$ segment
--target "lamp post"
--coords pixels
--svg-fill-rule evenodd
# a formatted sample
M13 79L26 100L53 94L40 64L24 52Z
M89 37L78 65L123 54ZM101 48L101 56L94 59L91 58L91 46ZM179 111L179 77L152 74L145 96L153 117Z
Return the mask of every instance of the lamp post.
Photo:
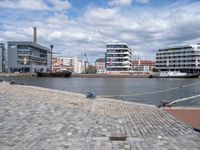
M139 75L140 62L139 49L138 51L138 77Z
M50 60L51 66L51 73L53 70L53 65L52 67L53 63L52 65L53 52L54 45L52 43L50 46L51 50L50 54L51 52L51 62Z

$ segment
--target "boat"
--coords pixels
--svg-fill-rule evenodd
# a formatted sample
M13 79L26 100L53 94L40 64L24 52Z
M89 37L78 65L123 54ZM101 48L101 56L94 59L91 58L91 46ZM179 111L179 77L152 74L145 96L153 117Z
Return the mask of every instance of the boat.
M165 71L161 72L158 73L154 74L153 74L148 77L152 78L198 78L199 76L199 74L191 74L183 72L177 71Z
M54 72L48 72L50 73L46 72L48 73L42 72L35 72L37 73L37 77L70 77L72 73L71 71L63 70L64 71Z

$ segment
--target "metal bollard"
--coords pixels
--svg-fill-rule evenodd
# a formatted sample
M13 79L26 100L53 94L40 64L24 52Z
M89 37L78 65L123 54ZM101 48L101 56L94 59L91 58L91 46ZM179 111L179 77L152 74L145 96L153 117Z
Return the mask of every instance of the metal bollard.
M10 83L10 85L13 85L18 84L13 80L11 80Z
M89 91L86 95L86 98L93 99L96 97L95 94L94 94L90 92Z

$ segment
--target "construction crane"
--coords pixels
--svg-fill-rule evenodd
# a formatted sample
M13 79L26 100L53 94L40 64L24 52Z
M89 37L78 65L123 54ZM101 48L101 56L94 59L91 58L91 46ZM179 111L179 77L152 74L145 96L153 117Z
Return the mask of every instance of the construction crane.
M81 59L83 60L84 66L84 73L89 73L86 71L88 66L89 66L88 58L86 54L87 53L83 53Z
M138 53L135 55L132 54L132 58L134 58L135 62L136 60L138 64L137 65L137 75L139 75L140 62L140 58L139 51L138 49Z

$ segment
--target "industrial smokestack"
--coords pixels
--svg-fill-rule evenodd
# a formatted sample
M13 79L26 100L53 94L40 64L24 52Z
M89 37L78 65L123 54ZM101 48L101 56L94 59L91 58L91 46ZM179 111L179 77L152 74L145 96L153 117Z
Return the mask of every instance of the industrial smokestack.
M33 33L34 31L33 36L33 42L36 43L37 43L37 28L35 27L33 27Z

